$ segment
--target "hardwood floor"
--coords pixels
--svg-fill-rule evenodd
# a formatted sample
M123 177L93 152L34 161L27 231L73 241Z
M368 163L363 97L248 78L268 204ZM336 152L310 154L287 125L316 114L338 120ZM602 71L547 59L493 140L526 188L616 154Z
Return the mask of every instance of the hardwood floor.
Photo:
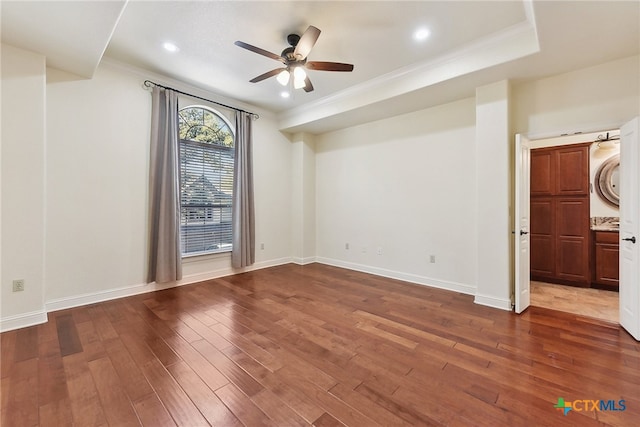
M318 264L305 266L285 265L154 293L51 313L46 324L1 334L1 426L62 425L231 426L407 426L416 425L487 426L632 426L640 419L640 344L614 324L533 306L520 315L474 304L469 296ZM576 400L599 400L624 401L625 411L597 410ZM559 397L576 405L566 416L556 407Z

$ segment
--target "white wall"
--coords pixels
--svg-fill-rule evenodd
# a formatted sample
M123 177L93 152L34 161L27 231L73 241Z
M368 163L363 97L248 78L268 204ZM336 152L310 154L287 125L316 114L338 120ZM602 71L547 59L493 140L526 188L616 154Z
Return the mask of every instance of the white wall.
M0 317L2 329L17 327L23 322L37 323L47 320L44 308L44 275L45 191L45 156L46 148L45 125L45 60L44 56L2 44L1 61L2 94L1 171L1 250ZM25 288L24 292L12 292L13 279L25 279Z
M476 281L476 226L474 203L476 197L474 132L475 104L473 98L316 136L316 236L318 261L469 293L474 293ZM430 255L435 255L436 263L429 263Z
M487 86L477 92L477 106L468 100L317 136L316 190L317 200L317 256L319 261L393 277L476 293L476 302L507 308L512 284L512 249L509 242L512 182L509 166L514 133L522 133L535 138L558 136L563 133L586 132L613 129L640 113L640 58L636 56L556 76L514 85L510 88ZM487 188L483 193L457 189L471 198L456 197L434 188L422 186L430 203L418 201L408 195L406 183L412 183L415 176L424 184L436 181L433 170L445 170L455 177L452 182L467 182L471 188L475 185L474 167L478 172L478 181L492 182L491 186L477 184L479 189ZM439 114L444 128L452 128L448 136L457 143L435 144L433 140L441 136L438 131L430 129ZM412 156L400 162L399 148L411 150ZM427 254L436 253L437 264L427 264ZM470 251L460 243L471 236L467 243L477 248ZM469 132L464 143L454 135ZM441 209L449 205L450 218ZM491 195L488 188L496 188L499 193ZM467 168L456 166L457 157ZM461 230L455 229L454 224L465 224ZM471 143L462 151L459 144ZM491 243L493 238L500 239L496 246ZM382 255L377 255L377 247L382 247ZM423 167L416 167L417 162L425 162ZM495 99L496 90L503 95ZM478 224L471 231L469 224ZM445 233L453 233L448 240Z
M147 291L167 286L145 285L147 242L147 204L150 112L150 92L143 90L142 83L148 74L113 64L102 64L93 79L87 81L54 69L45 70L45 57L3 46L2 57L2 122L2 298L1 329L5 330L45 321L49 311ZM275 119L268 113L260 112L261 118L254 122L254 164L257 254L255 268L291 262L291 255L291 144L288 138L277 130ZM182 284L238 272L231 268L230 253L184 259ZM14 277L26 279L26 291L11 293L11 281ZM196 93L215 100L213 95Z
M315 142L313 135L302 133L292 135L292 161L291 165L292 179L292 218L291 222L292 242L292 255L295 262L301 264L314 262L316 254L316 223L315 184L316 180L315 159Z
M619 217L619 207L613 205L607 202L597 193L596 186L597 185L596 176L599 169L604 162L612 156L619 155L620 151L620 145L615 143L611 149L599 149L595 142L590 148L590 181L592 190L590 196L590 217Z
M49 309L75 305L95 298L115 296L144 290L147 247L147 203L150 113L150 94L142 88L143 77L120 67L102 64L92 80L71 80L52 70L50 74L47 97L48 125L47 178L49 189L47 197L46 297ZM274 122L268 115L263 115L254 125L254 151L256 192L257 242L266 243L263 251L258 244L256 267L290 261L289 219L290 215L290 144L287 138L276 130ZM229 254L185 258L182 283L232 273Z
M254 126L253 132L254 136L253 152L254 166L254 191L256 215L256 266L262 267L279 263L291 262L292 257L292 204L291 195L293 182L295 178L292 173L291 165L292 161L292 150L291 143L287 137L278 130L275 119L261 112L261 118L253 122ZM264 249L259 248L264 244Z
M631 57L539 80L513 85L513 91L515 132L525 134L534 139L543 137L556 136L567 133L599 131L609 129L614 129L636 116L640 115L640 56Z
M47 131L48 139L47 162L47 180L46 299L50 301L143 283L145 274L147 211L147 190L149 135L150 97L141 87L139 78L102 67L93 80L73 80L54 70L49 70L47 90Z
M475 140L475 154L477 197L473 206L466 207L475 211L478 231L476 251L478 269L477 278L477 291L475 297L477 303L507 310L511 310L511 288L513 281L513 240L511 232L513 228L512 197L512 159L514 158L510 133L510 86L508 81L502 81L476 88L475 104L476 123Z

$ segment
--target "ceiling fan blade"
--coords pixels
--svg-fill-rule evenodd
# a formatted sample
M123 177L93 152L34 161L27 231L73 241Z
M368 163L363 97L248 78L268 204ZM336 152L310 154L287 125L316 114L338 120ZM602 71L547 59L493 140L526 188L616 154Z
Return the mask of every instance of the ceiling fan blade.
M243 42L241 41L237 41L233 44L253 52L281 62L286 63L285 59L280 56L265 50Z
M250 80L250 82L255 83L259 82L266 79L274 76L280 73L282 71L287 69L285 68L279 68L267 72L256 77Z
M306 58L315 44L319 36L321 31L317 28L313 26L309 26L308 28L301 37L296 46L294 52L294 56L299 60Z
M316 61L310 61L305 64L306 68L311 70L326 71L332 71L351 72L354 68L353 64L339 63L334 62Z
M305 79L305 85L303 88L305 92L310 92L314 90L313 86L308 76Z

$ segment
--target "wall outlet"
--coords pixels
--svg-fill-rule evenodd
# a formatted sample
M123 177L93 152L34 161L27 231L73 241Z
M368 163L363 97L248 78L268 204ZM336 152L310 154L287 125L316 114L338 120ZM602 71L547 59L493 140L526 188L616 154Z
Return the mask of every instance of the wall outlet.
M263 243L260 244L260 249L263 250L265 249L265 244Z
M362 253L366 253L367 252L367 248L368 247L364 246L362 248Z
M13 280L13 292L17 292L24 291L25 281L24 279L15 279L17 280Z
M434 263L436 262L436 258L435 255L430 255L429 260L430 263Z
M349 250L349 243L345 243L345 250Z
M383 248L381 247L377 247L377 255L382 255L383 252Z

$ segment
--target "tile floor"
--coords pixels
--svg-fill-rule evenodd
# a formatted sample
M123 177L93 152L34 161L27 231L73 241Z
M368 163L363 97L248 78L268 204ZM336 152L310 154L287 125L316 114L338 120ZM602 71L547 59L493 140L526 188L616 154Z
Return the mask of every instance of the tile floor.
M577 314L611 322L618 323L619 319L619 304L617 292L588 288L583 288L544 283L543 282L531 281L531 305L546 308Z

